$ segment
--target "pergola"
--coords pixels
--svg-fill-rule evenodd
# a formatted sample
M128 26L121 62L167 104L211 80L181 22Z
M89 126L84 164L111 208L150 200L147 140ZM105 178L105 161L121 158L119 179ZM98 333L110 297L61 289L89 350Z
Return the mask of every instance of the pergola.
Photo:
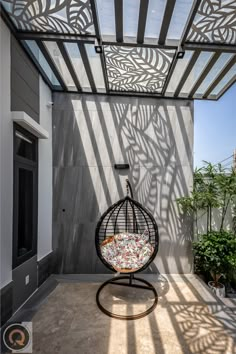
M219 99L236 80L236 0L230 0L82 0L1 0L2 16L11 28L15 36L27 52L45 80L53 91L88 93L98 93L140 96L195 99Z

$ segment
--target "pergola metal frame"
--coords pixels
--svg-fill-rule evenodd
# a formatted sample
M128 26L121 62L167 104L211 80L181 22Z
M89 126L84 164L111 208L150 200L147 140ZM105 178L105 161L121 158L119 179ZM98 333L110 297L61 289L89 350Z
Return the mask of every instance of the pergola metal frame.
M232 53L233 55L227 64L219 73L200 99L211 99L218 100L236 81L236 75L222 88L217 97L211 98L210 95L213 90L236 62L236 45L229 44L189 42L187 38L200 4L202 0L195 0L191 10L181 38L180 40L168 40L167 35L175 4L175 0L167 0L166 6L161 26L159 38L157 42L151 39L144 42L144 38L149 2L149 0L140 0L137 36L136 40L124 41L123 28L123 0L114 0L115 14L116 42L112 37L101 35L98 13L95 0L90 0L95 34L66 34L46 32L38 32L18 30L1 3L1 13L2 17L41 74L43 78L53 91L67 92L71 93L100 94L97 90L87 54L85 48L85 44L93 44L102 49L99 54L105 86L105 92L101 94L116 95L170 98L193 99L199 99L194 95L222 53ZM172 49L176 51L171 64L161 93L150 93L131 91L115 91L110 89L109 86L104 48L107 45L163 49ZM69 55L65 46L65 42L77 43L91 88L91 92L83 91L81 84L73 66ZM63 78L52 59L44 43L46 41L54 41L56 42L76 87L77 91L69 91ZM200 55L203 51L212 51L213 55L198 78L187 97L178 96L196 62ZM177 63L183 57L185 50L192 50L194 52L178 84L173 96L169 96L165 95L169 83L171 79ZM46 74L32 53L24 43L25 40L34 40L37 44L48 63L52 71L60 84L61 88L54 87Z

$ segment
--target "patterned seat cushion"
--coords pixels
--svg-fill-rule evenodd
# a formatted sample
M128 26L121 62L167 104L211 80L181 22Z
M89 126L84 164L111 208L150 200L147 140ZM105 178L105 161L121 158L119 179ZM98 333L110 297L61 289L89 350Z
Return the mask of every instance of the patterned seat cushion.
M126 232L109 237L105 240L104 240L100 246L102 255L107 262L112 265L114 269L120 272L125 271L135 271L141 268L145 264L146 264L153 252L153 248L149 241L149 234L147 230L141 235L139 234L130 233L126 233Z

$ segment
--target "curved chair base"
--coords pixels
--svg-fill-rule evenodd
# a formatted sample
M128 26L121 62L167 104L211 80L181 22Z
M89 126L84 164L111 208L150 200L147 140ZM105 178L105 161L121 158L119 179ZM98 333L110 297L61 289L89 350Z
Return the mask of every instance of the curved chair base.
M138 319L144 317L153 311L157 305L158 301L158 295L155 288L154 288L152 284L145 280L140 278L137 278L132 275L128 276L121 276L114 278L111 279L103 283L99 288L96 295L96 301L99 308L103 313L113 318L124 320L133 320ZM121 315L115 314L109 311L102 306L99 299L100 294L102 289L108 284L112 284L116 285L132 287L144 289L152 291L154 294L154 302L152 306L144 312L140 313L136 315ZM133 285L132 280L136 280L145 284L147 285L142 285L134 284ZM121 282L116 282L119 280L123 280L125 279L129 279L129 283Z

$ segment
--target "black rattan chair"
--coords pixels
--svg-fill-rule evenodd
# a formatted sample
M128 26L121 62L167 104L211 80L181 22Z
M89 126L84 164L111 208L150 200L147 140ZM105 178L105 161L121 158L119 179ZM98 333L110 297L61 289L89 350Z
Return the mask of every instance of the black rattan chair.
M149 242L153 248L153 252L148 261L140 268L133 271L129 270L120 271L120 273L129 273L125 275L115 277L103 283L99 288L96 295L97 304L101 311L111 317L122 319L131 320L143 317L153 311L157 304L158 300L158 296L156 291L152 284L143 279L135 277L134 273L140 272L148 267L155 257L158 251L159 239L158 228L155 220L151 213L143 206L140 203L133 199L132 189L128 180L127 181L127 196L111 206L102 216L97 225L95 236L95 242L97 254L100 259L107 268L114 272L117 272L112 265L107 262L102 255L101 250L101 246L102 242L112 235L124 232L128 232L141 234L147 229L149 233ZM99 297L101 291L107 284L110 284L140 288L150 290L154 293L154 303L149 309L142 313L135 315L124 316L112 313L103 307L100 302ZM146 284L144 285L140 285L133 282L134 280ZM129 280L127 283L122 280Z

